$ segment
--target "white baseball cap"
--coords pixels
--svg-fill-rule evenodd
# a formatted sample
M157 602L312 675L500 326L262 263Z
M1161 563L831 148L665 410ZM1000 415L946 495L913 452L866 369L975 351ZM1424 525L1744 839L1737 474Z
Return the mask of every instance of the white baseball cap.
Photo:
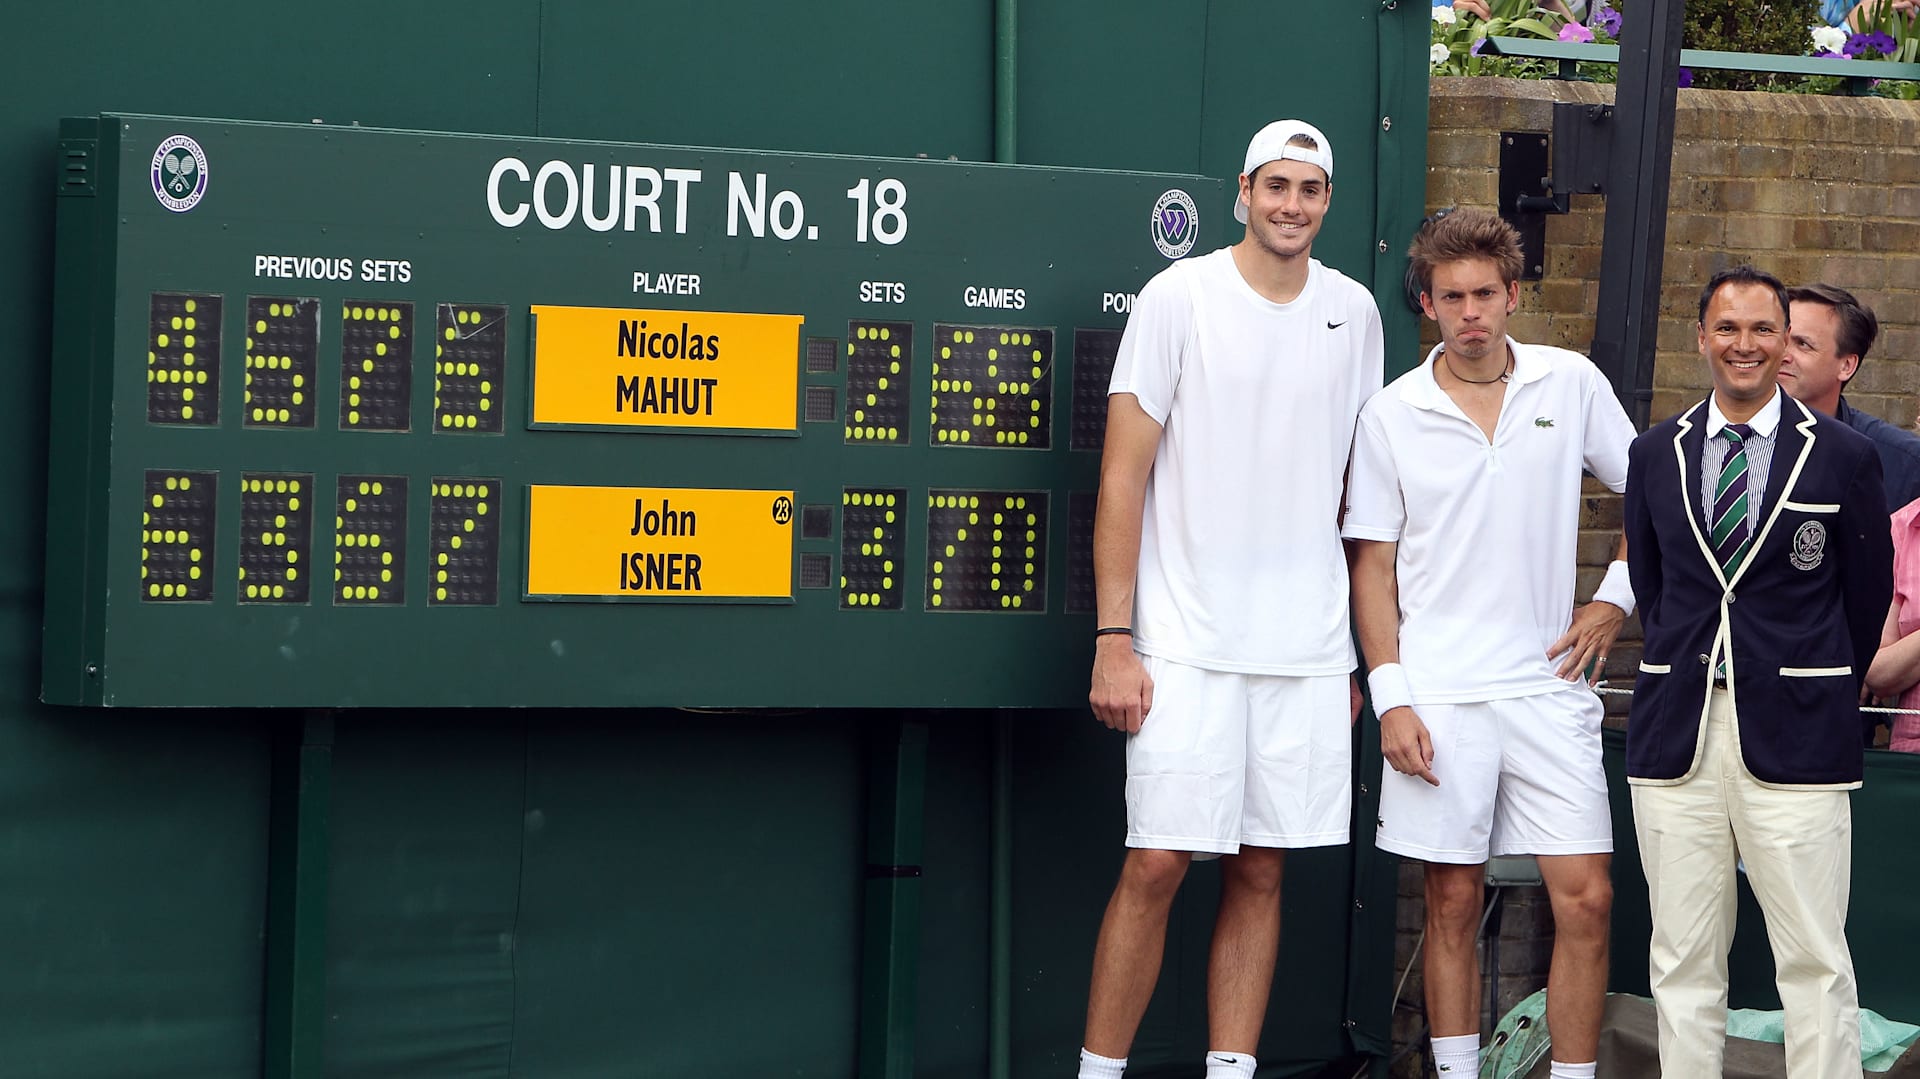
M1319 166L1330 184L1333 178L1333 159L1330 142L1320 130L1307 122L1295 119L1284 119L1270 123L1254 135L1248 146L1242 175L1251 176L1261 165L1278 160L1295 160ZM1246 203L1236 194L1234 212L1237 222L1246 223L1248 210ZM1309 136L1317 145L1316 150L1289 144L1290 140L1301 135Z

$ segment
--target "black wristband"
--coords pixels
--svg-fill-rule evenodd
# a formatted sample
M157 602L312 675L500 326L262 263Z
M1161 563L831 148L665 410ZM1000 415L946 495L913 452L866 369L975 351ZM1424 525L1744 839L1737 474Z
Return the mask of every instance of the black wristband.
M1112 635L1126 635L1130 637L1134 634L1131 627L1119 626L1113 627L1104 627L1096 629L1095 636L1098 637Z

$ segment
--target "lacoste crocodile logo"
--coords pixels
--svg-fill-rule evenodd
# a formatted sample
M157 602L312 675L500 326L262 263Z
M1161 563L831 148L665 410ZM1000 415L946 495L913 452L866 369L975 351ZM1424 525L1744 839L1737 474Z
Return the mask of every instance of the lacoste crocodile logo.
M1545 428L1552 428L1554 425L1553 421L1549 418L1543 416L1537 418L1533 421L1536 427Z

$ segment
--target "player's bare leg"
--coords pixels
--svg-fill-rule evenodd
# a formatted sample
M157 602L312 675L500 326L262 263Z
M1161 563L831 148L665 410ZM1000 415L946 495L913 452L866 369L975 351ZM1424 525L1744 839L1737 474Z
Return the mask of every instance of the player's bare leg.
M1094 957L1084 1048L1103 1057L1125 1058L1156 984L1162 963L1168 914L1192 857L1188 852L1130 849L1114 892L1105 913Z
M1461 865L1429 862L1425 866L1426 913L1423 976L1428 1025L1432 1037L1477 1036L1480 1030L1479 998L1480 970L1476 939L1483 908L1485 864Z
M1603 1017L1608 966L1609 922L1612 897L1609 854L1542 856L1536 858L1549 895L1555 923L1555 937L1547 990L1547 1019L1552 1041L1552 1060L1579 1064L1595 1060Z
M1241 853L1221 858L1222 883L1220 904L1212 939L1209 964L1209 1048L1249 1054L1256 1052L1272 983L1280 931L1280 894L1284 863L1284 849L1242 846Z

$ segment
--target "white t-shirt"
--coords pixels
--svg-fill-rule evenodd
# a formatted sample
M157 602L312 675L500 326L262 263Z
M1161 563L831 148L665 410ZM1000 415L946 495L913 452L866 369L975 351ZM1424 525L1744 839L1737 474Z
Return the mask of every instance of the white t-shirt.
M1397 543L1396 572L1400 613L1399 651L1414 703L1483 702L1563 689L1545 652L1572 623L1583 467L1616 493L1625 487L1628 447L1636 434L1606 379L1586 357L1564 349L1520 344L1508 338L1515 365L1491 443L1434 380L1435 348L1424 363L1373 397L1359 418L1343 537Z
M1137 296L1117 357L1109 392L1130 393L1163 429L1147 487L1135 594L1134 645L1141 652L1204 669L1295 676L1344 675L1355 663L1349 630L1347 575L1336 523L1357 411L1383 380L1383 338L1379 313L1367 289L1311 259L1306 283L1292 303L1276 304L1259 295L1241 276L1229 247L1170 266L1151 280Z

